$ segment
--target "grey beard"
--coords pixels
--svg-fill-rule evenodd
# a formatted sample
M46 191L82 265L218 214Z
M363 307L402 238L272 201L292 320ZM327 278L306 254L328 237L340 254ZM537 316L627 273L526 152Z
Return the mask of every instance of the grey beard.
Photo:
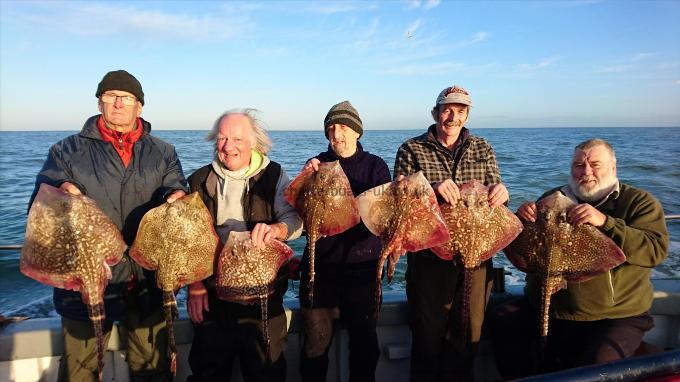
M604 183L589 191L582 190L579 181L572 176L569 177L569 186L576 197L580 200L588 202L599 202L613 191L619 179L615 176L611 176L603 180Z

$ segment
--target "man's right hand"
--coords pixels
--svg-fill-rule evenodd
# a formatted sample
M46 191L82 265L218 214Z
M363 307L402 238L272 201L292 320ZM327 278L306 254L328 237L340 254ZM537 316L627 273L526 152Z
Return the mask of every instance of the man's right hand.
M59 187L60 189L73 195L81 195L81 192L79 188L73 184L69 182L63 182Z
M306 162L306 163L303 168L303 171L310 169L310 168L314 170L312 171L318 171L320 162L317 158L313 158Z
M454 183L452 179L447 179L444 181L433 184L433 188L436 194L440 195L446 202L452 205L455 204L460 197L459 187Z
M529 222L535 222L537 217L537 208L535 202L525 202L520 206L516 212L516 214L522 221Z
M187 308L189 316L192 322L197 323L201 323L203 320L203 310L209 311L208 296L207 290L202 282L198 281L189 285L188 289L187 304Z

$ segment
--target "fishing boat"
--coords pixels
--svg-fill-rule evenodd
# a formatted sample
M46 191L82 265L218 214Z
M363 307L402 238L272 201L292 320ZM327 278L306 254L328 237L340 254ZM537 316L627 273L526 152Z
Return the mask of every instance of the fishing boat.
M526 380L595 381L680 381L680 278L653 279L654 289L654 301L650 312L655 321L655 328L646 333L638 356L607 364L568 370L563 372L532 377ZM8 323L0 329L0 381L26 382L31 381L51 382L56 381L59 362L63 349L60 318L37 318ZM376 381L408 381L411 343L405 293L401 291L385 291L378 325L378 331L381 353L376 372ZM288 364L287 381L300 381L298 367L301 345L301 316L297 299L286 299L285 303L289 334L285 355ZM125 353L124 337L118 325L114 324L105 357L103 380L120 382L129 381ZM344 328L338 327L329 355L328 381L337 382L347 381L349 376L348 357L348 335ZM175 334L178 346L177 381L184 381L190 373L188 358L192 337L192 327L185 310L181 309L179 320L175 321ZM475 380L484 382L502 380L495 366L491 343L487 333L483 333L475 363ZM522 285L505 286L505 271L498 267L495 271L494 290L490 304L498 304L522 293ZM238 363L235 364L232 381L242 381ZM666 216L670 224L680 224L680 215ZM0 250L17 250L21 246L2 246Z

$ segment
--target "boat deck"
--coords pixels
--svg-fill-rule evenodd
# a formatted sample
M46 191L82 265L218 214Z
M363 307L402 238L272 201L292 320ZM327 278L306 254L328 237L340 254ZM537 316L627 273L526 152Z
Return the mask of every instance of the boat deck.
M48 382L55 381L60 356L63 351L60 318L39 318L10 324L0 330L0 381L41 381ZM376 374L378 381L398 382L408 380L410 349L410 333L407 323L407 308L404 292L386 292L378 326L381 355ZM646 335L645 341L663 349L680 349L680 279L654 280L655 297L651 312L655 320L656 327ZM288 343L285 355L288 363L288 381L299 381L298 366L301 338L301 319L297 300L286 301L289 330ZM114 325L105 358L104 381L128 382L123 341L119 327ZM344 329L338 328L331 350L328 374L328 381L348 381L347 333ZM175 323L175 333L178 346L178 372L175 380L184 381L190 372L187 360L192 338L192 328L185 311L181 309L180 318ZM476 381L494 381L500 378L497 373L489 340L483 338L475 363ZM521 286L511 286L506 293L496 293L492 295L492 305L521 293ZM237 363L233 381L242 381Z

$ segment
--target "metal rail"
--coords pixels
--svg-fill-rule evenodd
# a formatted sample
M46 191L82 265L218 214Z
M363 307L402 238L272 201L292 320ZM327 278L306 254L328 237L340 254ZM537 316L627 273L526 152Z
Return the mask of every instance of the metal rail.
M666 377L669 379L662 379L668 381L680 379L680 350L675 350L644 356L628 358L608 363L576 368L558 372L520 379L517 381L530 382L549 382L553 381L570 382L579 382L590 381L605 382L614 381L618 382L639 381L649 379Z
M0 245L0 251L6 251L21 250L22 246L21 244L10 244L8 245ZM669 221L680 220L680 214L672 214L668 215L665 215L665 220Z

